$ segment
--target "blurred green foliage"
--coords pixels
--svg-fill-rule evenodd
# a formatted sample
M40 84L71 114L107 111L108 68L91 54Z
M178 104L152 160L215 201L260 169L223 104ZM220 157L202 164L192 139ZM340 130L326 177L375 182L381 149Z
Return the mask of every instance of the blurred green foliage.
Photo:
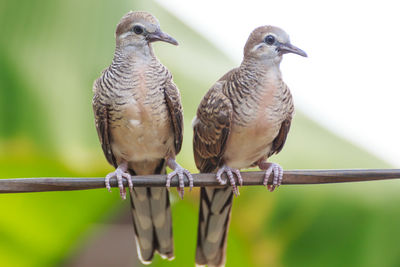
M183 166L195 172L191 148L192 131L190 124L202 95L223 74L235 65L208 41L152 1L86 1L70 0L2 1L0 3L0 24L2 32L0 36L0 178L50 176L102 176L111 169L104 159L95 131L91 106L92 82L112 60L114 45L114 29L121 16L130 10L146 10L157 16L164 30L176 38L181 44L178 48L164 44L155 44L156 55L174 73L174 79L181 91L185 113L185 133L183 149L178 159ZM396 187L400 184L394 181L336 185L284 186L271 195L263 187L241 188L241 196L235 199L228 243L227 266L400 266L400 247L396 244L400 234L400 212L396 205L400 200ZM120 208L118 192L110 195L104 190L93 191L0 195L0 266L57 266L69 255L81 236L97 221L107 218L111 210ZM285 150L272 160L279 162L286 168L374 168L389 167L385 163L322 128L297 112ZM197 223L197 190L173 205L176 258L172 263L155 258L154 266L193 266Z

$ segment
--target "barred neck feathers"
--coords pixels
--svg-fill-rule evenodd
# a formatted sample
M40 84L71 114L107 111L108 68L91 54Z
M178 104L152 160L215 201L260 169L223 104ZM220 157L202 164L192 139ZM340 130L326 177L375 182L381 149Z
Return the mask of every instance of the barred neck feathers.
M161 64L155 56L144 57L140 56L136 53L124 53L117 49L114 54L114 58L111 65L106 69L98 80L104 94L108 94L110 98L125 103L126 99L136 94L136 88L143 82L148 85L150 90L153 90L158 88L167 81L172 80L172 75L165 66Z
M250 57L249 58L245 57L242 62L239 68L242 75L248 79L257 80L262 80L267 77L280 80L281 79L280 62L276 62L272 60L262 60Z
M229 77L227 77L227 85L225 89L228 96L233 97L250 97L256 93L260 91L260 93L267 88L266 83L273 83L281 81L281 73L278 65L268 65L264 64L258 60L252 58L248 59L244 59L242 63L239 68L235 69Z
M122 47L117 47L115 51L113 61L113 65L124 67L132 67L135 63L142 64L150 64L152 61L157 60L154 54L153 47L149 44L141 47L130 46Z
M231 99L234 110L234 120L237 125L241 126L245 126L256 118L258 113L258 109L262 107L261 103L265 94L268 94L268 91L275 88L281 88L282 83L281 74L279 69L279 65L275 65L269 66L255 59L245 59L240 66L228 76L224 88L225 94Z
M104 74L104 76L108 76L112 77L114 76L118 78L114 82L123 85L121 86L115 86L116 89L125 90L131 89L132 85L136 83L139 77L145 77L147 72L151 72L150 74L157 72L158 73L164 73L169 72L158 60L154 55L153 51L151 47L146 45L147 49L137 49L129 51L125 49L116 49L112 63Z

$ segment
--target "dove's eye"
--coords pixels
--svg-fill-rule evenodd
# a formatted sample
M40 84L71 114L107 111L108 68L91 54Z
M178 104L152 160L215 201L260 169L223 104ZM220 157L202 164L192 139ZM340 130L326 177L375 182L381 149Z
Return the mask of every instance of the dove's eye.
M264 42L268 44L269 45L271 45L275 43L275 37L272 35L267 35L264 40Z
M133 31L134 33L139 35L143 33L144 31L143 27L139 26L140 25L136 25L133 27Z

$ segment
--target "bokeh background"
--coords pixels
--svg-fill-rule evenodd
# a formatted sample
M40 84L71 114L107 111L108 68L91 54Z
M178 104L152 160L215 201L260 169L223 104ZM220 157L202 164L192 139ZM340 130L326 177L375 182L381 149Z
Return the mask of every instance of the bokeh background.
M201 97L220 76L237 64L211 42L152 0L140 1L70 0L4 1L0 2L0 162L0 178L29 177L101 177L111 170L103 156L96 134L91 106L93 81L112 60L114 45L114 29L119 20L128 10L147 10L159 19L164 30L179 40L182 46L176 47L166 44L155 44L156 55L171 70L182 95L185 119L185 132L183 148L177 160L185 167L196 173L191 150L192 131L190 125ZM240 197L235 199L228 243L227 266L400 266L400 209L399 181L386 181L335 185L283 186L275 193L271 194L263 187L242 188ZM105 189L75 192L61 192L0 195L0 266L138 266L127 202L120 199L116 189L110 195ZM272 159L288 169L363 168L385 168L389 165L355 145L333 134L310 119L298 110L285 148L281 154ZM198 190L187 194L182 202L173 191L173 215L176 258L173 262L162 261L157 255L153 266L194 266L198 204ZM288 84L295 90L295 84Z

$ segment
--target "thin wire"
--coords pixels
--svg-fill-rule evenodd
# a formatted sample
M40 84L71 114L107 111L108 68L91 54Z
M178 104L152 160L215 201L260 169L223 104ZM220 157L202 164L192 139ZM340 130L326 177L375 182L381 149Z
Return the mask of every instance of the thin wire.
M400 179L400 169L355 169L351 170L300 170L284 171L282 185L297 185L353 182L380 180L395 179ZM0 179L0 193L17 193L55 191L59 191L82 190L104 188L104 178L16 178L14 179ZM133 176L133 187L165 187L166 179L166 175L149 175L147 176ZM194 187L220 186L215 178L215 174L193 174L194 182ZM242 172L241 174L244 181L242 186L249 186L262 185L265 172ZM171 187L177 187L179 183L175 176L171 182ZM112 179L111 186L116 188L117 184L115 179ZM186 179L185 186L188 186L189 183ZM127 181L124 181L124 186L127 186Z

